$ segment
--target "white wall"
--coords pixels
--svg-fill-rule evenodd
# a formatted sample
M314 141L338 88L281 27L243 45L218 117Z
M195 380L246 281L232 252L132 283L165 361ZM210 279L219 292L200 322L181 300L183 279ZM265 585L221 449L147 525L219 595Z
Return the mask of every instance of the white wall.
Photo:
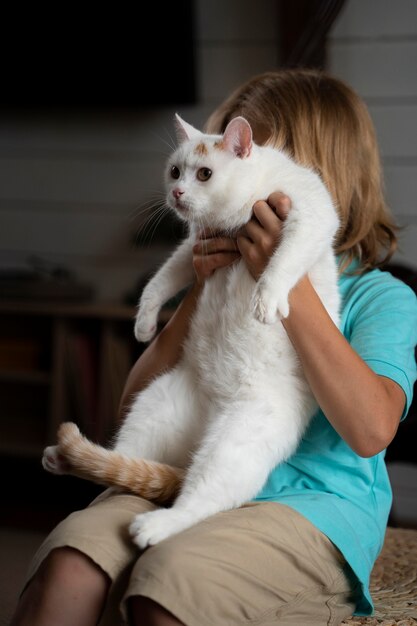
M75 270L80 278L95 283L99 297L117 299L133 287L140 276L165 257L167 251L147 243L139 248L132 245L141 223L144 209L162 193L161 176L164 160L172 144L172 117L175 109L159 108L125 116L98 115L94 118L54 119L0 120L0 265L22 263L33 252L52 263L61 263ZM353 85L368 103L380 138L389 200L398 221L407 227L402 236L402 257L417 266L417 70L417 1L410 0L348 0L333 29L330 44L330 69ZM184 118L198 126L229 91L253 74L278 67L278 18L276 0L196 0L198 89L199 105L179 109Z
M36 254L50 262L62 264L74 270L82 280L91 281L101 298L118 298L131 289L142 274L165 257L166 249L150 246L148 237L144 246L135 249L133 241L139 229L144 209L162 194L161 175L164 161L173 144L172 109L158 108L150 111L121 116L100 113L94 117L67 119L52 118L20 120L2 119L0 125L0 266L21 264L31 254ZM212 0L208 2L196 0L198 89L199 101L197 106L180 108L181 115L196 126L202 124L209 113L234 87L253 74L277 67L277 42L278 20L275 0Z
M332 72L349 82L366 101L377 130L383 162L387 195L391 209L400 225L404 227L400 237L400 249L395 258L417 267L417 2L413 0L348 0L332 29L329 51L329 65Z

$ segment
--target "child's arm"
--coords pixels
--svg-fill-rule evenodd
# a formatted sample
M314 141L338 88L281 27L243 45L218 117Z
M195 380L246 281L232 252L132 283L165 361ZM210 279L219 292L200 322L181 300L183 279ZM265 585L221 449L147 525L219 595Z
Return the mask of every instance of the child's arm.
M119 412L119 418L122 419L131 402L132 396L148 385L152 379L175 366L181 356L183 341L187 334L191 317L194 312L205 279L209 277L217 268L224 267L234 262L241 255L236 249L236 242L227 238L216 238L202 242L202 249L196 248L193 253L193 263L196 280L189 290L171 318L161 331L147 347L132 368L125 384L120 403ZM208 244L210 249L206 250Z
M300 359L307 379L318 403L324 413L335 429L357 454L367 457L375 455L387 447L396 433L405 404L405 394L399 385L390 379L376 374L358 355L332 321L307 277L304 277L290 293L291 310L288 317L283 323Z
M142 353L130 371L123 390L119 408L119 418L122 419L132 400L132 396L147 386L151 380L163 372L174 367L181 355L182 349L182 343L188 331L189 323L197 302L203 284L196 282L187 293L171 318L164 327Z
M319 405L337 432L360 456L371 456L386 448L395 435L404 408L405 394L399 385L391 380L375 374L354 350L331 320L308 278L304 276L290 293L290 313L283 323L300 359L308 381ZM282 223L290 208L290 200L281 194L272 194L267 202L258 202L254 208L255 218L243 230L238 240L239 248L249 270L256 279L260 276L278 242Z

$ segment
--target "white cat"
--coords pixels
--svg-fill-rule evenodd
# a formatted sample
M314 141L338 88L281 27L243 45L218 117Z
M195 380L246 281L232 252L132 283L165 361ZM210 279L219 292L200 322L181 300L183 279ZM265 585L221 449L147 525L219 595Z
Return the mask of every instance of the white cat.
M217 271L205 282L184 345L183 356L175 367L157 378L135 398L117 436L114 451L129 457L152 460L186 469L183 482L172 506L136 516L130 527L133 540L141 549L154 544L218 512L238 507L256 496L273 468L293 454L317 405L303 374L298 358L281 322L289 313L289 293L300 278L307 274L334 322L339 323L338 270L332 246L339 221L329 193L317 173L295 163L280 150L254 144L250 124L243 117L236 117L228 125L223 135L212 135L201 132L176 116L179 145L168 161L166 179L168 205L189 225L189 235L145 287L139 305L135 326L135 335L139 341L149 341L156 331L158 314L164 303L193 281L192 248L202 227L232 235L250 219L254 202L266 198L276 190L290 196L292 206L284 223L282 238L267 267L257 282L251 276L243 260Z

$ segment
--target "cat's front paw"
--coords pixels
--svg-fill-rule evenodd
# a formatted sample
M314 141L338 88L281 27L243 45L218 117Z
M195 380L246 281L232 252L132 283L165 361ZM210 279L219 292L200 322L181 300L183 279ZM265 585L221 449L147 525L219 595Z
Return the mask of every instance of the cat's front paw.
M160 305L159 303L147 303L144 305L140 305L135 321L134 332L136 339L140 342L148 342L153 338L157 330L158 316Z
M289 309L288 294L283 293L274 293L270 288L258 285L253 297L252 303L252 307L255 318L262 323L267 324L273 324L278 321L278 319L286 318L289 313Z
M65 459L59 451L59 446L50 446L44 449L42 460L42 465L44 469L54 474L66 474L69 466Z
M190 513L173 509L160 509L146 513L137 515L129 526L129 531L134 543L141 549L144 549L155 544L192 526L196 521Z

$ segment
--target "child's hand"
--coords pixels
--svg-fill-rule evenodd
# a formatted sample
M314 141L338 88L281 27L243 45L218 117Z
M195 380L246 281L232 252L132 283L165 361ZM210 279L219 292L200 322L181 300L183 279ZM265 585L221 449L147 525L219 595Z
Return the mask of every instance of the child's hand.
M291 202L289 197L280 192L274 192L268 197L267 201L257 201L253 207L253 215L251 219L245 226L240 229L237 239L237 245L242 257L247 265L249 271L255 280L258 280L265 269L274 251L279 244L282 232L283 224L291 208Z
M206 232L201 232L193 248L193 264L197 279L200 283L213 274L215 270L230 265L242 256L252 276L257 280L264 270L280 239L283 222L287 216L291 206L290 198L279 192L275 192L268 197L267 201L257 201L253 208L253 217L239 232L237 240L223 236L214 236Z
M213 274L215 270L230 265L240 258L241 256L235 239L223 236L214 236L204 231L199 234L199 238L196 242L193 248L193 264L198 283L201 283Z

